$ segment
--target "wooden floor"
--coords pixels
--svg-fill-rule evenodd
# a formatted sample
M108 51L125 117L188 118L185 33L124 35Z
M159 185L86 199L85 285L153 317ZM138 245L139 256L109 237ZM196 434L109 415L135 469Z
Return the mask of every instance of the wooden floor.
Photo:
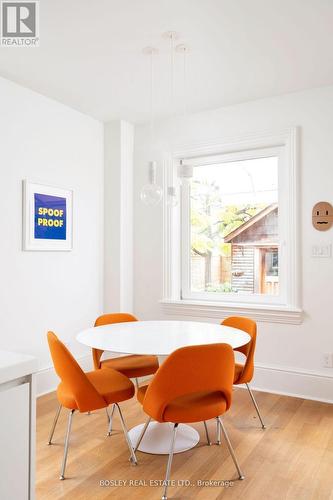
M183 500L189 499L204 500L245 498L249 500L324 500L333 499L333 405L264 393L256 393L257 400L267 425L266 431L261 428L246 390L235 389L232 408L224 418L224 422L245 476L245 481L238 481L233 464L225 445L207 447L202 423L194 425L200 433L201 441L197 448L174 456L171 479L180 480L190 480L193 485L186 487L177 486L169 488L168 498ZM53 393L39 398L37 405L37 500L72 499L76 500L127 499L158 500L161 496L162 488L149 485L149 480L160 480L164 478L167 457L137 453L138 466L131 466L128 460L129 454L117 416L114 420L114 434L106 438L107 421L105 411L101 410L90 415L74 414L71 441L67 465L67 478L64 482L59 479L67 412L63 409L55 434L53 446L47 446L48 433L52 423L57 403ZM146 420L141 408L134 398L120 405L129 428ZM217 480L234 481L229 487L202 487L198 481ZM127 481L127 486L99 486L102 480ZM214 421L209 421L208 426L213 439L215 427ZM142 481L142 486L129 486L129 481Z

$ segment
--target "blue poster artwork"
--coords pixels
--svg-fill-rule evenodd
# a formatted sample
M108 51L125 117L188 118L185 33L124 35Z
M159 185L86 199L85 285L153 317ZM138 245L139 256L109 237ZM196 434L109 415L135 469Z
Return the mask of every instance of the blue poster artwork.
M62 240L66 240L66 220L67 216L66 211L66 198L37 193L34 193L35 214L34 221L34 235L35 239Z

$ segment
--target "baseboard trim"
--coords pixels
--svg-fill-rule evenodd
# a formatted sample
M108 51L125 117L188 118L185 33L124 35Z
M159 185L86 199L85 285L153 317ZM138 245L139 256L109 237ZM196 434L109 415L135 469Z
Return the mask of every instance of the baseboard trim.
M256 363L255 368L255 375L251 387L258 391L266 392L322 402L333 404L333 375L309 371L296 370L288 367L272 366Z

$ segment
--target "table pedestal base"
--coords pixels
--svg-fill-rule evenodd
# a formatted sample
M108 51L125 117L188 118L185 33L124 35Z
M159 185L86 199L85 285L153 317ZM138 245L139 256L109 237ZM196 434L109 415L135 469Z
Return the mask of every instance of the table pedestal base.
M169 454L173 430L173 424L165 423L151 422L148 427L138 449L140 451L145 453L166 455ZM179 424L176 435L174 453L180 453L188 450L196 446L199 441L199 434L193 427L183 424ZM144 424L140 424L129 431L129 435L133 446L135 447L138 440Z

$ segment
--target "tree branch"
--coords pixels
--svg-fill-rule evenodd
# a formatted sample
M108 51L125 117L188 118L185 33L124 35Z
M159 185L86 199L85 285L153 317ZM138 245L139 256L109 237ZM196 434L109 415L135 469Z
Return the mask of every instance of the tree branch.
M207 257L207 253L204 253L200 252L193 247L191 248L193 252L197 255L201 256L202 257Z

